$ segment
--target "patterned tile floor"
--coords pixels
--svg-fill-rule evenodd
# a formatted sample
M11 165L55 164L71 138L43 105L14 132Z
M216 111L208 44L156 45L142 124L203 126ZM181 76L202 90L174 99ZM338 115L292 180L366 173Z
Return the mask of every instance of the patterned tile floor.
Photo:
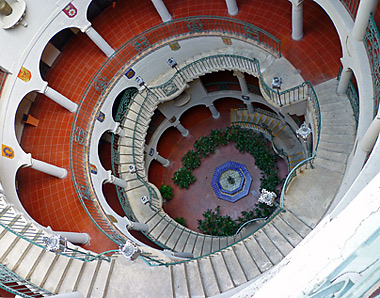
M297 42L291 40L291 3L287 0L240 0L239 4L240 12L235 18L250 22L278 37L281 41L282 53L301 73L305 79L318 83L336 76L340 63L341 51L338 36L332 23L320 7L311 0L304 0L304 40ZM43 225L49 225L54 229L87 232L91 235L91 243L85 247L99 252L116 246L97 230L84 211L76 195L70 174L63 181L29 169L21 169L18 174L19 194L22 202L30 215ZM68 112L40 94L30 113L40 120L38 127L26 127L23 135L22 146L25 151L32 153L33 157L69 169L69 151L70 131L74 115ZM66 45L63 52L48 75L49 85L75 102L79 102L86 87L98 68L106 61L106 57L89 39L86 35L80 33ZM93 27L116 49L135 35L161 22L150 0L132 0L128 1L118 1L116 8L109 8L93 21ZM216 0L203 1L199 0L165 0L167 6L174 18L198 15L228 16L224 1ZM170 146L180 138L174 130L173 137L165 142ZM164 175L163 169L158 169L156 175ZM190 127L188 118L183 125Z

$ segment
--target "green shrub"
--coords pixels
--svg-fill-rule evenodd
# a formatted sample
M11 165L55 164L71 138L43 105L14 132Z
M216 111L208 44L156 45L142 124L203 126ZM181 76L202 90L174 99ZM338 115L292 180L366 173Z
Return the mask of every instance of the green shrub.
M198 153L192 150L190 150L182 157L181 161L182 160L183 167L188 169L191 170L192 170L200 166L200 158Z
M193 183L196 179L190 170L189 170L185 168L179 168L177 172L174 173L174 177L172 179L176 185L177 185L181 188L185 188L188 189L189 185Z
M178 223L185 227L187 227L186 220L182 217L175 217L174 220Z
M236 232L238 228L238 224L227 215L225 216L220 215L220 205L214 210L209 209L203 213L204 220L198 220L198 229L204 233L209 235L220 236L227 236L232 235Z
M173 192L173 188L169 185L163 185L165 184L161 185L160 189L159 189L161 194L163 198L167 200L171 200L172 199L174 195Z

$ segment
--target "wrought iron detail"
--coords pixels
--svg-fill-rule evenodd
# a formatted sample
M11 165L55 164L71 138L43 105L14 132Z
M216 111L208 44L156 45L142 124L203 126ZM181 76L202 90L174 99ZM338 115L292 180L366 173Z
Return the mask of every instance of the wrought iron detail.
M87 131L86 131L82 128L78 126L75 126L73 137L73 140L79 144L82 145L84 145L86 137L87 137Z
M169 82L168 82L162 85L162 90L166 96L169 96L173 94L177 91L179 90L175 83L171 81Z
M259 32L258 28L253 27L249 26L244 26L244 29L245 37L249 39L252 39L259 42L260 40L259 36Z
M376 115L379 107L380 95L380 37L378 29L372 15L372 13L369 20L368 28L367 26L367 32L364 38L364 42L370 63L372 74L373 85L375 94L374 95L374 116Z
M197 19L190 19L186 21L186 26L191 33L199 32L203 32L205 30L203 24L201 20Z
M133 98L138 94L138 89L134 87L130 87L125 90L121 100L115 117L115 121L118 122L123 122L123 121L125 118L126 113L128 110Z
M99 75L93 83L95 89L100 92L104 90L107 86L108 85L108 81L106 77L101 75Z
M135 42L134 41L133 46L138 53L140 53L142 52L151 46L151 44L149 40L148 40L146 36L142 35L141 37L137 38Z
M83 185L79 184L78 186L78 190L81 198L89 201L92 201L92 198L91 193L88 186L87 185Z

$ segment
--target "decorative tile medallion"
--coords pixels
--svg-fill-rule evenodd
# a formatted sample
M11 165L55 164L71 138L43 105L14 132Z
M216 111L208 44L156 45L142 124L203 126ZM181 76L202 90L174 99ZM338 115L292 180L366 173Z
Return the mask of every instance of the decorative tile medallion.
M18 78L24 81L24 82L28 82L30 81L32 76L31 72L27 69L23 67L22 66L18 75Z
M102 123L103 121L104 123L105 118L105 114L103 112L99 111L97 118L98 121Z
M170 44L169 45L169 46L172 51L176 51L180 49L181 47L179 43L178 42L174 42Z
M67 5L63 10L64 13L70 18L72 18L76 16L77 14L77 8L71 3Z
M10 159L13 159L15 155L14 154L14 150L10 147L3 144L2 147L2 156Z
M95 175L97 175L98 171L96 166L92 164L90 164L90 172Z
M132 79L134 77L135 73L135 72L131 67L125 74L125 75L128 79Z
M232 41L231 38L227 37L222 37L222 40L224 44L228 45L232 45Z

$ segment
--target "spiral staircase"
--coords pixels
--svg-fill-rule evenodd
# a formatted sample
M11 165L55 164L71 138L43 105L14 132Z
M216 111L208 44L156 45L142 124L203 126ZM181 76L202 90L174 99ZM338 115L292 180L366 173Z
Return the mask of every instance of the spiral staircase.
M153 242L162 247L163 252L140 244L141 257L133 262L127 260L116 250L97 255L68 242L65 248L48 251L45 240L52 235L8 203L5 195L0 195L0 266L3 273L2 286L24 296L48 296L59 293L79 292L85 297L119 297L123 296L150 297L153 292L155 297L209 297L221 294L231 295L257 280L264 279L267 273L284 259L319 223L332 203L346 171L346 163L353 148L356 135L356 124L347 96L336 95L338 81L333 79L313 87L307 82L279 93L268 86L272 75L271 68L284 58L275 59L269 53L261 71L259 61L250 54L248 59L239 51L229 49L227 52L213 51L190 58L180 64L180 69L174 74L163 74L136 95L128 106L121 125L124 136L117 138L119 165L116 175L127 183L124 194L130 219L148 225L150 229L145 233ZM318 136L312 142L311 158L301 142L294 137L293 127L277 114L258 109L252 112L245 109L231 110L231 123L249 129L262 129L270 132L274 143L286 152L291 176L285 183L280 207L266 220L260 220L248 225L237 235L225 237L208 236L183 227L163 211L161 197L157 188L149 182L145 169L145 139L151 118L159 104L171 100L183 92L192 81L206 74L226 70L237 70L260 78L260 87L264 100L280 111L304 101L313 115L313 133ZM319 103L318 110L312 98L312 89ZM134 165L137 171L130 171L130 165ZM144 196L149 202L142 203ZM291 70L288 77L295 74ZM115 237L119 241L127 239Z

